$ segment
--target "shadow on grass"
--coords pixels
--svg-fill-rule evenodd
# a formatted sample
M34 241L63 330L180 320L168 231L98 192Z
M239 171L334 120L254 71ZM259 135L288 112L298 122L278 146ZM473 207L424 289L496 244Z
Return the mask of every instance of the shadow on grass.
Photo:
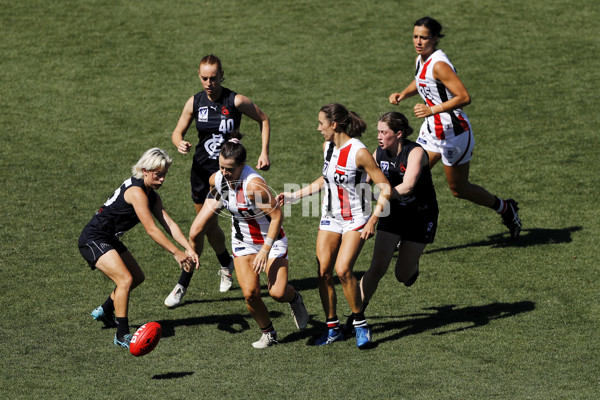
M529 301L521 301L513 303L492 303L487 305L458 308L454 305L448 305L437 307L430 307L423 309L434 311L429 313L410 314L406 316L382 316L376 317L368 316L373 334L378 334L375 338L376 344L399 339L411 335L420 334L432 330L432 335L443 335L475 328L487 325L490 321L498 319L512 317L521 313L533 311L536 303ZM388 322L372 322L380 319L393 319ZM452 328L457 323L460 327Z
M301 292L304 290L309 290L318 289L318 283L316 274L315 270L315 276L307 278L299 279L293 279L289 280L289 284L290 284L297 290ZM359 282L366 271L354 271L353 274ZM334 274L334 283L335 287L341 290L341 284L338 277Z
M560 243L568 243L572 242L571 233L584 229L580 226L567 227L569 228L557 229L531 228L522 230L519 239L514 241L509 238L507 233L498 234L489 236L487 240L460 245L433 249L425 251L425 254L462 249L472 247L490 247L494 248L503 247L524 247Z
M160 380L172 379L181 378L194 374L194 372L169 372L171 373L167 373L158 375L154 375L151 379Z
M228 314L224 315L214 315L199 317L165 320L156 321L162 326L162 338L174 336L176 328L181 326L216 325L219 330L233 334L242 332L251 328L248 321L252 317L248 314L243 315L237 314ZM269 314L272 318L277 318L284 314L280 312L276 311L270 311Z

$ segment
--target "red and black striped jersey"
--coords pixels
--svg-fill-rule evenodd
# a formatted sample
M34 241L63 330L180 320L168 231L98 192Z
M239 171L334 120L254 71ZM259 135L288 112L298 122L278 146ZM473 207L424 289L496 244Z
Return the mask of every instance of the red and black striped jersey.
M449 65L456 74L456 70L445 53L441 50L437 50L424 61L419 55L416 60L416 67L415 78L418 91L420 95L428 106L432 107L443 103L454 97L444 84L434 78L433 73L434 65L438 62L443 62ZM448 112L445 111L425 118L425 122L429 133L434 134L437 138L441 140L461 134L469 129L469 125L468 118L462 109L456 109Z
M339 150L333 142L326 144L324 152L324 160L323 175L325 183L325 194L322 205L322 215L328 215L345 220L351 220L357 217L370 217L370 204L368 198L370 186L364 183L366 177L365 170L356 166L356 155L359 150L367 147L360 140L353 138L345 143Z
M235 187L232 187L223 176L220 171L215 174L215 188L219 194L223 203L223 207L230 212L232 219L232 238L248 244L263 244L268 232L271 218L261 210L249 196L247 189L248 183L254 179L258 179L267 190L269 189L264 179L249 166L245 165L239 180L235 183ZM276 239L282 239L285 235L282 227Z

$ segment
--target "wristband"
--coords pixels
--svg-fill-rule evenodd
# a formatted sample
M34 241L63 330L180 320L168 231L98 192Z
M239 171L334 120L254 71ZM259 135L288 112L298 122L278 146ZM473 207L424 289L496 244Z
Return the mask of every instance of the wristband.
M269 245L267 246L272 246L274 241L272 238L268 237L264 240L264 244Z
M435 114L432 107L430 105L429 109L430 107L430 111L432 115L436 115Z
M258 251L262 251L268 254L270 252L262 248Z

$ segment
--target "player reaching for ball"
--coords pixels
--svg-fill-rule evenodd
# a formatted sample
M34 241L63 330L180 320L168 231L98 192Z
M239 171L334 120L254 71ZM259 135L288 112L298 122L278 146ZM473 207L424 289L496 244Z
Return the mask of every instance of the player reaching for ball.
M222 86L224 75L220 59L212 54L202 58L199 64L199 77L204 90L189 98L185 105L176 127L172 134L172 141L180 153L186 155L191 151L191 143L183 139L191 123L195 123L199 140L194 153L191 172L191 195L197 213L201 210L209 190L208 179L219 169L218 160L219 152L227 134L239 129L243 114L247 116L258 123L262 137L262 147L256 168L267 171L270 166L269 153L270 123L266 114L248 98ZM217 221L211 221L211 225L196 239L196 252L202 253L205 234L221 265L219 272L220 277L220 292L226 292L232 287L233 264L225 244L225 236ZM164 302L169 308L178 306L186 292L194 271L184 269L177 284Z
M236 275L250 313L260 327L262 334L261 339L251 344L255 348L267 348L277 343L277 334L270 319L268 310L261 297L260 273L265 272L270 296L276 301L289 303L297 328L302 329L307 325L309 318L301 296L288 282L287 238L282 227L283 214L263 178L246 164L246 151L240 140L239 133L233 132L230 139L222 146L219 158L219 170L210 177L211 192L190 228L190 243L194 245L206 229L216 222L217 215L224 208L231 214L232 227L231 242Z
M334 268L343 287L343 291L351 310L358 348L366 348L370 346L371 332L366 320L358 283L353 273L353 267L365 241L374 234L376 224L389 198L391 189L386 178L363 143L358 139L366 129L366 124L356 113L349 111L341 104L334 103L323 106L318 115L318 129L324 137L324 163L322 176L309 185L294 193L282 193L277 197L280 203L287 204L306 196L325 190L325 195L322 206L322 215L317 237L316 250L318 265L318 282L321 301L325 312L327 328L321 337L316 340L315 345L326 345L343 339L337 312L337 299L333 279ZM380 189L380 195L373 213L369 213L371 192L361 190L361 184L365 171Z
M119 240L120 236L141 222L149 236L162 247L173 255L180 267L198 266L198 256L178 226L167 213L160 197L155 191L161 187L172 161L165 151L158 148L152 148L145 152L140 159L132 168L133 176L127 179L123 183L96 213L82 231L78 244L80 252L92 270L97 268L117 285L103 304L92 311L92 316L95 320L103 322L107 327L117 327L113 344L128 348L132 336L129 332L128 313L128 304L130 292L144 281L144 274L137 262L125 245ZM171 242L157 226L154 217L169 235L184 248L184 252Z
M482 187L469 182L469 167L474 145L474 138L469 120L462 107L470 104L470 95L457 75L454 67L444 52L436 47L439 41L443 36L441 23L429 17L424 17L415 22L413 32L413 42L417 54L415 79L402 92L390 94L389 101L395 104L418 93L426 103L414 105L414 116L424 119L417 141L428 153L430 170L441 159L444 166L445 174L452 194L458 198L466 199L476 204L491 208L501 215L503 222L508 228L512 239L517 240L522 226L518 213L518 203L512 199L503 200L491 194Z

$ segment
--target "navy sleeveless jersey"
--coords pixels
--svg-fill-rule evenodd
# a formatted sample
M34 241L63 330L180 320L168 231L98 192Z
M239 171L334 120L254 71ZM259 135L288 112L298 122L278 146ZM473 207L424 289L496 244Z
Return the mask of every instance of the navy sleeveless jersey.
M409 140L405 140L398 155L393 155L384 150L379 146L376 151L376 161L382 171L389 181L392 188L402 183L410 152L417 147L421 147L420 145ZM428 166L424 166L418 180L411 194L398 199L391 199L391 206L420 207L427 204L431 210L433 208L437 209L437 201L430 170Z
M196 147L194 158L194 163L201 166L212 168L213 172L218 170L218 158L221 147L225 139L226 134L240 128L242 114L235 106L235 96L238 94L223 86L221 96L215 102L209 99L206 91L199 92L194 97L193 110L193 115L198 133L199 142Z
M132 228L140 222L134 209L133 205L127 203L124 198L125 191L131 187L137 186L146 191L143 179L132 177L123 182L123 183L95 214L87 225L83 230L90 233L99 232L113 236L120 236L125 232ZM157 198L155 191L151 189L148 194L150 209L156 204Z

